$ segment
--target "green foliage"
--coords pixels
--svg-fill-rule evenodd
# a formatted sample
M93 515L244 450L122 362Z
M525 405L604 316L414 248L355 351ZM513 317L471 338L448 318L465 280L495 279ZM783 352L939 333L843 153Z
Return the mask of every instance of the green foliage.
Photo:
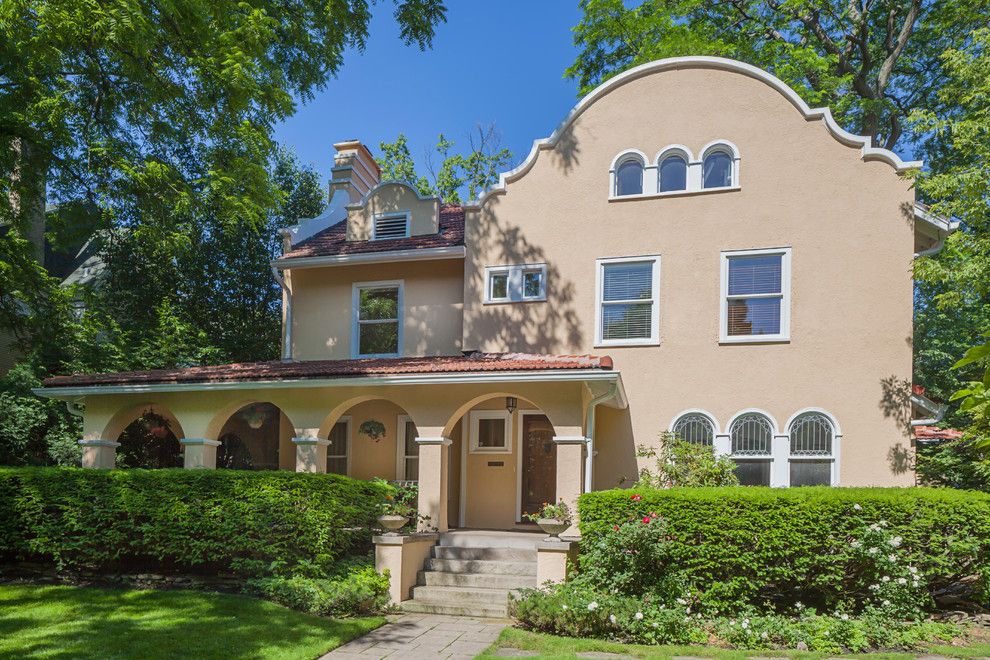
M672 433L663 433L659 451L650 446L640 446L637 451L637 457L655 459L655 469L641 468L636 488L702 487L735 486L739 483L735 473L735 464L729 457L716 455L712 446L707 446L682 440Z
M961 439L918 446L915 469L920 483L927 486L937 486L975 490L990 491L990 455L972 438Z
M382 180L395 180L410 183L422 196L437 196L449 203L461 203L463 193L468 201L475 199L485 190L497 182L499 173L506 168L512 157L509 149L500 147L500 138L493 125L483 126L479 125L469 139L469 150L465 155L454 152L454 142L440 134L435 150L440 162L437 167L428 153L427 166L431 177L418 175L405 136L401 133L392 143L380 142L381 155L378 160L382 170Z
M302 575L265 577L250 579L245 587L247 591L299 611L322 616L350 616L370 614L385 611L390 603L388 574L376 573L372 557L361 557L356 561L346 562L337 567L333 575L325 578L315 578Z
M31 393L32 388L41 386L41 381L35 374L30 362L20 362L0 379L0 465L20 465L53 463L59 465L78 465L81 454L77 444L81 431L81 425L78 420L67 413L64 402L38 398Z
M660 490L615 490L583 494L579 500L579 516L585 547L595 547L629 520L655 513L665 521L670 542L669 556L695 591L705 611L733 611L747 604L769 611L790 608L797 602L826 611L853 611L884 600L871 587L880 568L868 563L853 542L865 544L869 525L882 523L883 534L891 540L897 538L896 563L915 568L930 595L967 578L978 578L972 599L986 602L983 568L990 560L990 496L981 493L926 489L834 489L824 488L778 489L740 488L691 488ZM893 580L907 575L889 574Z
M531 513L524 514L522 517L533 522L537 522L542 519L555 519L563 522L570 523L572 519L570 509L566 502L561 499L557 504L545 502L538 511Z
M65 468L0 468L0 559L35 559L54 564L59 570L114 570L150 567L168 570L234 573L249 576L274 573L288 575L304 569L314 576L326 576L341 557L367 551L378 504L386 494L381 485L340 476L282 472L159 470L134 469L105 471Z
M583 94L601 82L633 66L661 58L688 55L712 55L738 59L770 71L796 89L811 106L829 106L839 122L854 133L872 136L876 145L891 148L899 145L910 109L933 106L943 68L937 56L965 41L968 32L987 23L986 0L957 0L949 3L932 0L899 0L883 3L849 3L842 0L796 0L786 3L749 0L722 2L715 0L648 0L632 3L621 0L582 0L583 17L574 30L579 55L566 74L578 80Z

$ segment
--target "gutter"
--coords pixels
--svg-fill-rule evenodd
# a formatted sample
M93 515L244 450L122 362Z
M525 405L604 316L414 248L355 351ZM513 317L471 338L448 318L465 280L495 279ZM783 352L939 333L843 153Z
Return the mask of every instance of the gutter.
M910 423L911 427L935 425L942 421L948 408L947 404L938 404L924 396L919 394L912 393L910 399L913 404L930 412L933 413L933 417L921 419L912 419Z
M455 246L382 251L311 257L280 258L271 262L272 268L280 270L321 267L382 263L464 258L466 254L466 248L462 245Z
M274 278L281 288L284 295L284 313L285 317L284 326L284 338L282 354L282 360L287 361L292 361L292 292L291 292L278 268L273 264L271 268Z

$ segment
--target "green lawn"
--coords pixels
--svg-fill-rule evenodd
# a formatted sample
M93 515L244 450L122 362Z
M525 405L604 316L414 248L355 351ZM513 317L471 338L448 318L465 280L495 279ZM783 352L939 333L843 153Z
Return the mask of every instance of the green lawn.
M0 658L98 658L105 660L120 658L220 658L311 659L382 624L385 620L379 617L337 620L326 619L293 611L269 602L243 596L187 591L156 591L24 585L0 585Z
M774 656L815 660L822 658L841 657L834 654L805 652L728 650L696 646L653 646L631 645L588 639L567 638L507 628L502 633L498 641L480 657L495 657L494 652L500 648L512 648L537 651L540 658L574 658L577 652L597 651L614 653L646 658L672 658L676 656L686 656L705 657L720 660L746 660L750 658ZM890 659L904 660L926 654L930 654L962 658L990 657L990 643L979 643L961 647L945 646L935 646L928 648L922 653L873 653L868 656L877 660ZM867 654L857 654L853 657L862 657Z

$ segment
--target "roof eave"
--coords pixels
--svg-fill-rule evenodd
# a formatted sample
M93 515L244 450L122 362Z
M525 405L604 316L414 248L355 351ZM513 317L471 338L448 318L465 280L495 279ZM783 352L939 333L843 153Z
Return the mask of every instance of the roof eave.
M277 259L271 262L272 266L281 270L379 263L451 259L465 258L466 250L464 245L398 250L331 255L311 257L290 257Z
M334 378L310 378L180 383L142 383L41 387L32 390L36 395L57 400L70 400L90 395L130 394L174 392L333 387L419 385L442 384L551 382L618 381L623 401L626 395L621 385L621 372L595 368L581 369L453 372L409 374L387 374L367 376L341 376Z

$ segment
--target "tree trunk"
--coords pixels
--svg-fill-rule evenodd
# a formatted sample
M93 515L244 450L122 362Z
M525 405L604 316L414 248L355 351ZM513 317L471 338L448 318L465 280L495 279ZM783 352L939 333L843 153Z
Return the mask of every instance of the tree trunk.
M15 137L11 142L11 148L14 153L14 164L11 174L11 185L9 193L10 205L15 222L14 229L33 246L36 259L44 265L46 216L46 168L37 148L28 140L22 137Z

